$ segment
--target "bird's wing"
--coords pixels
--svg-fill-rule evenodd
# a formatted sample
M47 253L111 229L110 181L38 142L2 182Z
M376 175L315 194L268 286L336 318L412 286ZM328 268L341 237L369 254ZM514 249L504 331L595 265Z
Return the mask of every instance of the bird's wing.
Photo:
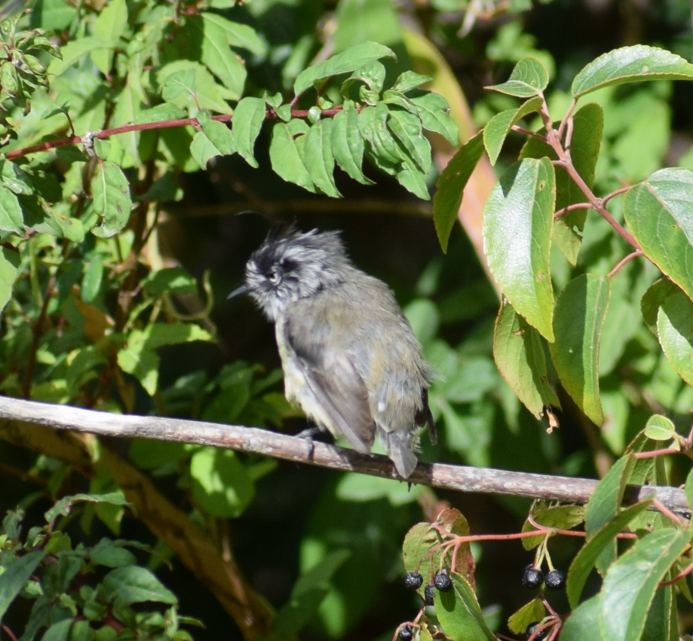
M319 332L310 333L293 331L290 321L286 326L285 336L287 344L294 353L304 376L319 404L331 421L331 425L326 426L345 438L358 451L365 453L369 452L375 437L376 425L371 413L366 384L355 368L349 357L343 351L329 348L320 338Z

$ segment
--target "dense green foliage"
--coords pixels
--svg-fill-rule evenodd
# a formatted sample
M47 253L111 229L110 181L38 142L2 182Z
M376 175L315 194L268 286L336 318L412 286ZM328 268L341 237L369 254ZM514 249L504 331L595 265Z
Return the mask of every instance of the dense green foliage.
M154 414L297 431L303 420L284 400L271 331L248 305L223 302L266 227L264 220L217 215L253 209L306 226L343 227L355 262L392 283L438 377L429 394L441 442L423 445L421 460L603 478L586 507L506 498L481 502L389 480L310 469L216 448L139 440L124 444L0 421L0 509L9 511L0 534L0 639L57 639L314 638L389 639L405 620L417 639L520 639L535 622L554 640L673 639L690 630L691 574L666 584L691 566L691 520L648 501L622 508L626 484L693 485L683 456L650 456L655 449L691 454L690 411L693 404L693 223L693 154L690 113L693 36L685 2L650 8L621 37L560 39L578 20L595 29L615 18L574 1L493 3L441 0L404 9L384 0L340 0L334 7L312 0L202 0L196 3L149 0L78 3L38 0L29 11L17 10L0 24L0 387L3 395L119 413ZM521 550L532 551L535 567L567 571L567 591L527 595L520 586L522 570L532 560ZM483 212L483 224L465 226L480 255L456 226L460 203ZM474 172L486 153L499 179L486 194ZM415 597L400 585L406 572L420 572L424 581ZM402 216L433 196L432 219ZM472 541L480 532L527 537L488 544ZM434 609L422 607L426 586L443 572L433 595ZM462 199L465 184L482 191L483 204ZM585 540L561 535L574 527L585 531ZM462 143L445 170L442 159Z

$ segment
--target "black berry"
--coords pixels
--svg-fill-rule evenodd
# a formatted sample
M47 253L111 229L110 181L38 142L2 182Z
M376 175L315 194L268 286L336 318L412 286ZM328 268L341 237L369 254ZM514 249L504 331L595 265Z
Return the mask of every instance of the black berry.
M399 639L402 641L411 641L413 638L413 630L411 626L405 625L400 629L399 634Z
M412 590L416 590L421 587L423 581L422 577L419 572L414 571L407 574L404 579L404 584L406 588Z
M530 564L525 569L521 580L522 586L528 589L535 589L541 586L541 585L544 580L544 575L539 569Z
M547 588L553 590L560 590L564 588L566 579L565 573L559 570L552 570L547 573L544 580Z
M527 627L525 635L525 639L530 639L537 628L539 627L540 623L532 623ZM533 641L540 641L546 638L548 633L547 628L538 632L534 637Z
M435 587L433 583L429 583L425 588L424 593L424 598L426 605L430 606L434 605Z
M437 572L434 578L434 584L437 589L444 592L449 591L452 587L452 581L450 577L445 569L444 569Z

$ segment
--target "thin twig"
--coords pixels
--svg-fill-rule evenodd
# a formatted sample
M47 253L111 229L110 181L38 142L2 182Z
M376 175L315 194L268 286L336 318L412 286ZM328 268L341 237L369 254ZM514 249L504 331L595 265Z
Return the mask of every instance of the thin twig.
M610 200L615 197L632 189L632 186L629 185L618 189L608 194L602 198L602 202L604 205Z
M574 203L563 208L554 213L554 218L557 218L568 212L576 210L585 209L593 209L591 203Z
M628 262L632 259L643 255L642 250L637 250L625 256L609 273L607 277L612 277Z

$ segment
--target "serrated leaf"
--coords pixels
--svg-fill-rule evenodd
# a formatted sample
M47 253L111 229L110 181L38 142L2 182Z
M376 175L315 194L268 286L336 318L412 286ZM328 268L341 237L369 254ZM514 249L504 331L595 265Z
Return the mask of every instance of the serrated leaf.
M94 211L102 217L100 226L91 230L95 235L103 237L110 237L122 230L128 222L132 205L128 181L121 168L110 160L97 163L91 183Z
M526 159L510 167L493 189L484 207L483 228L484 252L488 258L489 266L496 282L517 313L521 315L549 341L554 341L554 330L552 324L554 302L549 263L551 232L555 198L555 184L553 167L547 158L539 160Z
M585 513L585 528L587 535L586 540L590 541L606 525L620 514L624 491L635 463L634 454L627 454L618 459L604 477L597 485L587 505ZM615 539L604 547L595 563L602 575L616 558L616 543Z
M163 103L152 108L141 111L134 120L134 124L144 124L169 120L174 120L186 118L187 114L184 110L169 103Z
M423 92L414 90L408 100L413 107L420 118L424 129L440 134L454 147L459 146L459 135L457 126L449 114L449 106L446 99L442 96L433 92Z
M273 170L283 179L296 184L312 192L316 193L316 188L308 172L303 163L296 141L291 133L288 125L282 122L277 122L273 127L269 153Z
M550 344L550 352L558 375L564 388L576 403L595 424L600 425L604 421L599 392L599 342L610 299L610 279L592 274L584 274L571 281L557 299L554 317L555 342Z
M396 178L400 184L413 194L424 200L430 200L430 195L425 180L425 174L416 166L414 162L409 159L404 159L401 164L401 168L396 173Z
M646 80L693 80L693 66L677 55L665 50L644 45L635 45L614 50L602 55L582 69L575 78L572 84L572 93L575 98L603 87Z
M63 59L57 59L52 61L48 68L48 74L57 76L61 75L88 53L99 50L106 49L113 49L118 43L95 36L88 36L77 40L73 40L62 46L60 50Z
M556 504L541 500L536 500L532 505L530 513L534 521L546 527L566 530L570 530L583 522L585 518L585 509L583 505L565 504ZM535 537L522 538L522 544L525 550L530 550L536 547L545 540L546 535L543 532ZM536 527L532 524L528 518L525 522L522 529L523 532L531 532L536 531Z
M373 61L357 69L352 73L350 77L346 79L342 85L341 92L346 97L349 93L349 88L357 82L362 82L372 92L377 95L381 92L385 80L386 72L384 65L378 61Z
M606 575L601 594L599 613L599 626L610 641L638 641L642 634L649 609L659 585L671 567L690 543L690 531L668 528L649 533L639 540L612 565Z
M374 154L389 163L398 164L402 159L395 141L387 127L388 108L384 103L380 103L375 107L369 106L362 109L358 116L358 125L362 136L370 145Z
M463 639L467 641L496 641L497 637L486 625L482 612L472 588L462 576L452 572L451 577L454 589L443 592L436 592L435 599L436 615L447 635L453 639Z
M199 16L188 16L185 23L192 31L197 33L201 42L200 61L220 80L224 87L232 93L234 97L238 97L242 94L247 73L245 67L238 59L236 55L230 48L227 33L219 24L218 19L208 19L209 14L204 13Z
M588 638L592 641L611 641L603 635L597 623L598 614L601 602L601 593L579 605L576 609L572 611L565 623L561 631L561 641L583 641Z
M209 119L194 136L191 146L191 154L204 170L210 158L222 155L230 155L236 151L235 141L234 141L231 130L223 123Z
M0 230L22 234L24 230L24 225L22 211L17 196L7 188L0 187Z
M36 550L14 558L9 564L4 567L4 571L0 576L0 622L14 600L20 593L24 589L27 582L48 552L43 550Z
M330 118L325 120L318 120L310 129L307 134L303 153L303 161L312 181L322 192L331 197L336 198L341 197L334 180L334 159L331 146L331 137L333 122Z
M580 550L573 560L568 573L566 590L569 601L573 609L578 606L581 594L588 577L600 556L607 546L615 544L617 535L636 517L651 506L651 501L645 501L624 509L599 529L593 532L591 537Z
M196 451L193 455L190 462L190 470L192 490L195 501L213 516L221 518L236 518L240 516L252 500L255 494L255 488L248 474L246 467L232 450L225 450L209 447L205 447Z
M624 199L624 217L645 255L693 300L693 171L681 168L668 168L657 171L644 181L630 190Z
M366 42L350 48L316 65L309 67L299 74L294 83L294 92L297 96L317 82L344 73L349 73L369 63L385 57L395 58L394 51L376 42Z
M231 114L232 110L227 100L236 97L233 92L216 83L214 77L206 67L199 63L188 60L177 60L166 65L158 71L157 76L158 81L164 88L163 98L178 107L197 113L198 109L209 110L216 113ZM175 98L171 95L174 88L166 83L179 72L183 75L175 77L179 83L178 92Z
M122 507L131 505L120 491L103 494L77 494L65 497L56 502L54 506L43 514L46 522L51 523L60 515L66 516L70 513L73 506L79 503L87 502L88 503L103 503Z
M541 621L546 615L546 610L541 598L535 598L510 616L508 620L508 627L510 631L516 634L523 634L530 624Z
M234 111L232 123L232 130L234 139L239 153L252 167L256 168L259 166L254 156L254 148L255 142L261 130L266 114L266 104L263 100L253 97L244 97L237 105Z
M129 566L114 569L106 575L100 585L100 590L104 599L116 609L136 603L153 601L161 603L177 605L178 601L174 593L168 590L150 570L140 566Z
M509 95L521 98L525 98L541 94L548 84L549 78L548 72L542 63L536 58L532 56L527 56L519 61L514 68L507 82L497 85L489 86L485 88Z
M431 146L427 139L423 136L421 123L418 117L405 110L394 108L389 111L388 125L390 130L404 147L422 172L426 173L430 170L432 161L431 156Z
M645 435L649 438L655 440L670 440L676 433L675 427L672 421L665 416L657 414L655 414L648 419L645 428Z
M407 70L400 75L391 89L393 91L405 93L422 85L433 80L432 76L419 74L413 71Z
M693 385L693 303L680 289L672 287L671 293L662 302L657 314L657 334L661 345L668 360L682 379L689 385Z
M544 407L551 406L560 408L560 402L549 383L543 343L540 334L520 316L515 311L509 303L505 302L501 306L495 325L493 347L494 360L501 374L527 409L539 420L544 416Z
M573 117L573 134L571 140L571 156L575 168L588 187L592 187L602 137L604 116L601 106L590 102L577 111ZM587 211L583 208L565 213L554 219L552 240L572 265L576 264L581 244ZM556 212L573 203L587 202L587 198L575 182L562 167L556 167ZM558 159L555 151L546 143L532 136L527 141L521 152L520 158L540 158L545 156L553 160Z
M482 133L480 132L465 143L455 154L439 177L436 184L437 189L433 201L433 213L435 227L442 250L446 254L450 234L458 215L465 187L478 163L484 151Z
M267 47L258 36L256 31L251 27L245 24L231 21L218 14L206 12L201 15L206 23L213 24L224 32L227 42L233 47L242 48L247 50L254 54L259 55L266 53Z
M539 110L543 101L539 96L527 101L520 108L506 110L494 116L486 125L483 130L484 145L485 145L491 164L495 164L500 153L504 142L513 125L514 125L527 115Z
M0 314L12 297L13 286L18 274L19 260L19 252L7 246L0 246Z
M358 115L352 101L345 101L343 109L334 116L331 140L332 151L335 159L340 168L356 181L362 184L372 184L372 182L364 176L361 169L364 152L364 142L358 127Z

